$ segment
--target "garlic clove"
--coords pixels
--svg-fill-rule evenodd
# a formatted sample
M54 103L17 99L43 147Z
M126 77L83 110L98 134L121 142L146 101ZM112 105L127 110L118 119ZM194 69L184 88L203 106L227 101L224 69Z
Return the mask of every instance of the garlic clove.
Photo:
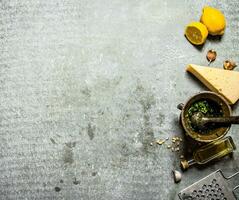
M223 62L223 68L226 70L233 70L237 65L234 61L230 60L227 60Z
M216 51L211 49L211 50L208 51L206 57L209 62L210 63L214 61L216 59L217 55Z
M182 174L178 171L177 170L173 170L172 173L173 173L174 181L175 183L179 183L180 182L182 178Z

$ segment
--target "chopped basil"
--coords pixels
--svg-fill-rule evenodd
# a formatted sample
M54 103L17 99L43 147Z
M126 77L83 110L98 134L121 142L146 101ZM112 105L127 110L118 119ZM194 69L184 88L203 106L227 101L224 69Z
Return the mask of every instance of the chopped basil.
M210 130L215 128L215 126L213 124L209 127L207 127L207 130L201 130L197 128L199 127L194 127L192 123L191 122L191 118L194 113L199 112L203 113L204 116L209 117L216 117L223 116L222 110L220 106L216 103L210 100L201 100L192 104L185 115L186 118L190 127L195 131L202 133L206 133Z

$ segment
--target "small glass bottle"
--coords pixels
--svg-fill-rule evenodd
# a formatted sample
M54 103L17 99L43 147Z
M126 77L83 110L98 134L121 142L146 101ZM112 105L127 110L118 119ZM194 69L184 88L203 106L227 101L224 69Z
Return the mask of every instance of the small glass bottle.
M182 160L181 163L181 168L184 170L188 169L191 166L195 164L202 165L214 160L220 159L221 158L232 153L236 148L234 143L231 137L230 136L225 138L224 138L208 144L201 147L193 152L193 158L190 160Z

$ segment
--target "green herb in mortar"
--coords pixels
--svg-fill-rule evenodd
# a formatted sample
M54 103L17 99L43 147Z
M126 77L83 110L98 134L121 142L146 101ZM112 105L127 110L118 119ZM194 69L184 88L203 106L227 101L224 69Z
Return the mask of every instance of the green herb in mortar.
M191 122L191 117L192 117L194 113L200 112L206 117L218 117L223 116L223 113L221 108L218 104L213 101L209 100L201 100L192 104L188 110L186 114L186 118L189 124L193 130L202 133L206 133L210 130L216 128L216 126L212 124L208 127L207 126L207 130L202 130L198 129L198 127L193 126L193 124Z

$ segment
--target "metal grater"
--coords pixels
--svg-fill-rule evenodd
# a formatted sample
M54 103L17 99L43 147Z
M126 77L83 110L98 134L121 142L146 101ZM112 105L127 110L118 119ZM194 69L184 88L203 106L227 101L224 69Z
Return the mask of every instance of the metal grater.
M221 170L217 170L204 178L195 183L181 191L178 195L181 200L237 200L237 198L234 192L238 187L239 189L239 185L238 185L232 189L228 183L229 182L228 180L232 178L239 174L239 172L236 173L229 177L225 177L222 172Z

